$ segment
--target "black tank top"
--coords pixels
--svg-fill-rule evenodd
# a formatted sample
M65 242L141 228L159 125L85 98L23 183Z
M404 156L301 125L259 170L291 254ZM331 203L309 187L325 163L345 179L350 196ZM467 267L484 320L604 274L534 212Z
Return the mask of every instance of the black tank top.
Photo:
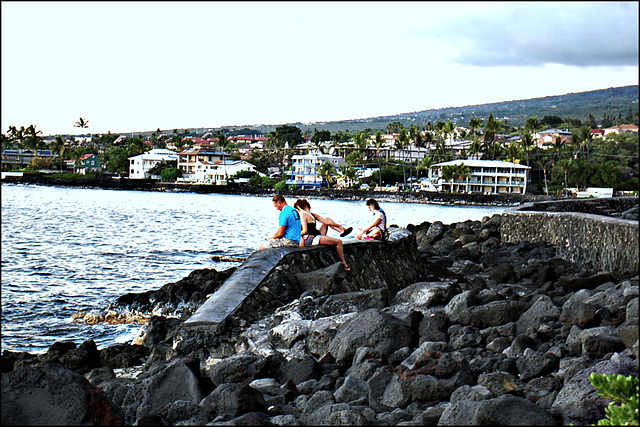
M317 229L316 227L316 223L315 221L312 223L307 222L307 235L320 235L320 233ZM316 220L315 216L312 214L310 215Z

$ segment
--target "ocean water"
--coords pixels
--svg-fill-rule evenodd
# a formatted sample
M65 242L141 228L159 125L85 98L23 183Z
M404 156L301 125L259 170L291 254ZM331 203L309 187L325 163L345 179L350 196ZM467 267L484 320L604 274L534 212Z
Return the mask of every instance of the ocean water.
M240 264L240 262L214 262L211 255L247 257L256 250L260 243L275 233L278 211L272 206L271 197L73 188L12 184L1 184L2 255L1 264L2 350L44 353L55 341L73 341L78 344L92 338L100 348L131 341L141 329L140 325L90 325L71 318L79 311L103 310L120 296L128 292L145 292L182 279L195 269L214 268L220 271ZM447 224L468 220L478 220L504 211L507 207L381 202L390 223L405 227L409 224L439 221ZM371 215L363 201L318 200L310 200L313 210L344 225L359 229L369 224ZM286 198L291 206L296 199ZM332 230L328 234L337 237L338 233ZM354 233L344 239L353 239Z

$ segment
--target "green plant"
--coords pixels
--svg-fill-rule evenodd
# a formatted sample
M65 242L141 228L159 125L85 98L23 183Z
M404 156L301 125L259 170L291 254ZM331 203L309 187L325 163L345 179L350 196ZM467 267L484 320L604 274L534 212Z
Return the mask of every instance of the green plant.
M599 421L597 425L602 426L614 426L639 425L638 399L639 393L639 382L638 377L630 376L626 377L620 374L612 374L608 375L592 373L588 378L599 396L612 400L605 410L606 418Z
M175 182L177 178L182 176L182 170L178 168L166 168L161 171L161 178L163 182Z
M285 180L284 180L276 182L273 186L274 190L279 191L286 189L287 187Z

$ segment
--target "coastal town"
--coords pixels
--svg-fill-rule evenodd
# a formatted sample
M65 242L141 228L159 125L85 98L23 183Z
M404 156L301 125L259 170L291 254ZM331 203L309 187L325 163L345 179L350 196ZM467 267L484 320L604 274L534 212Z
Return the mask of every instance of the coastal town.
M3 177L38 171L53 175L75 174L83 176L107 175L118 179L158 181L223 186L233 183L250 184L255 187L302 189L326 187L345 189L477 194L539 194L576 197L607 197L638 193L638 167L630 158L637 153L638 124L624 123L604 128L583 126L573 131L549 126L560 119L531 117L520 131L508 134L496 132L503 126L490 115L484 127L481 119L471 119L468 127L440 121L420 127L412 125L407 129L399 122L389 123L385 134L381 130L342 134L316 130L311 136L292 125L281 125L267 135L258 134L229 136L211 129L190 129L171 132L158 130L152 134L108 135L90 135L42 137L32 124L28 129L11 127L3 139L2 163ZM77 127L89 126L81 117ZM585 176L584 169L588 166L592 172ZM75 158L69 153L84 153Z

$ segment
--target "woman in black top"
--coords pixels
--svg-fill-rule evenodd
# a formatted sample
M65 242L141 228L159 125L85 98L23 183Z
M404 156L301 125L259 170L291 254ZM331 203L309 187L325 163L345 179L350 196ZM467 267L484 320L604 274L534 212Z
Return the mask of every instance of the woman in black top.
M298 199L294 204L300 215L302 237L300 243L300 247L319 245L324 245L335 246L338 257L343 264L346 271L351 271L345 260L344 255L342 242L340 239L323 235L321 233L317 228L317 221L315 215L310 212L310 204L304 199Z

